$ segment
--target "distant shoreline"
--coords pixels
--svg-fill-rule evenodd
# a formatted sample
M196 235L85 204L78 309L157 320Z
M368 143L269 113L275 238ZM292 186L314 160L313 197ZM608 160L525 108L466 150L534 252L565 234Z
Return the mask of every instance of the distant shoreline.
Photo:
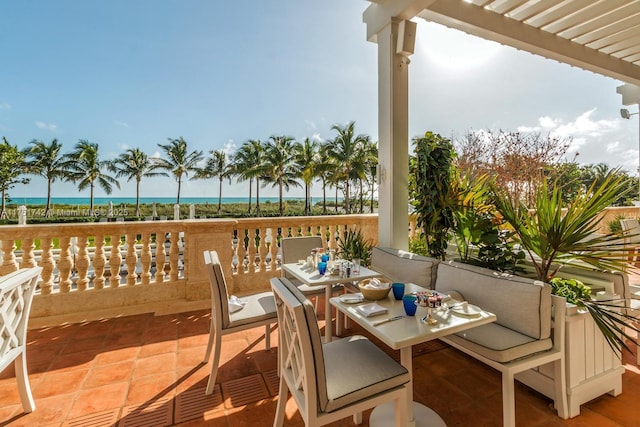
M135 205L136 200L135 197L94 197L94 206L108 206L110 202L114 205ZM90 203L90 197L52 197L51 202L52 206L59 205L71 205L88 206ZM46 203L46 197L24 197L22 198L12 198L6 205L11 205L44 206ZM218 205L218 197L181 197L180 201L180 205L201 204ZM151 205L155 203L159 205L164 205L168 204L173 205L176 203L176 197L140 197L140 205ZM222 197L221 204L248 204L250 200L246 197ZM260 197L260 203L278 203L278 197ZM304 197L284 197L282 201L304 201ZM322 202L322 197L313 197L311 204ZM327 198L328 203L336 200L331 198ZM250 203L255 204L256 200L252 198Z

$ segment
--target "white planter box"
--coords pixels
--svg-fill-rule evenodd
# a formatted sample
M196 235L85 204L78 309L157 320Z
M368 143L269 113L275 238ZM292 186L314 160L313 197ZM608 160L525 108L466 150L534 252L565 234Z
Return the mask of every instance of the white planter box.
M566 378L566 391L570 418L580 414L580 405L606 393L617 397L622 391L622 375L624 371L621 361L608 345L604 337L588 313L578 312L576 306L572 304L567 304L566 316L565 362ZM552 365L545 365L537 369L533 369L516 375L516 379L550 398L554 398L554 391L552 379L553 375Z

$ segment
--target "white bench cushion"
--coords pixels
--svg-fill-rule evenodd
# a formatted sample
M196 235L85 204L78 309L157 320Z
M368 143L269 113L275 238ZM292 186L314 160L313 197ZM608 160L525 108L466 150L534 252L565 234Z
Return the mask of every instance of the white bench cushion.
M491 323L466 330L446 338L461 345L489 359L499 362L504 363L533 354L551 349L553 345L551 338L543 339L535 339L495 323Z

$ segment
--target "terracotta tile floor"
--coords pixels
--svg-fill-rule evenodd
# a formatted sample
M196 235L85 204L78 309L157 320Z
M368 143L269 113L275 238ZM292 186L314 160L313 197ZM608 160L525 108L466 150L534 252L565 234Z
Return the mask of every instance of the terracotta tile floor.
M201 363L208 335L209 314L202 311L167 316L141 315L33 330L29 331L28 362L31 383L37 410L23 415L12 366L0 374L0 426L92 426L271 426L275 412L278 381L276 367L276 348L266 352L261 328L223 337L223 352L215 392L211 397L203 394L211 365ZM501 391L500 378L497 372L438 341L415 348L414 358L415 398L438 412L449 426L501 426ZM562 421L553 412L550 400L517 383L517 426L640 426L640 372L629 355L625 360L627 369L623 377L623 394L615 398L604 396L583 405L580 417ZM290 398L286 426L302 425L301 418ZM273 346L277 346L277 331L274 326L271 335ZM353 425L350 418L332 425ZM399 353L386 349L397 359ZM351 332L361 332L352 324ZM364 418L367 426L368 412Z

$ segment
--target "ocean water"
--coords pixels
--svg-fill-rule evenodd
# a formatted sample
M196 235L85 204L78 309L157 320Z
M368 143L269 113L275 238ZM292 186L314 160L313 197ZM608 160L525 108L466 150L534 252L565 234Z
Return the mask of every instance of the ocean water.
M108 206L111 201L113 205L126 204L135 205L135 197L94 197L94 206ZM51 201L52 205L75 205L88 206L90 203L90 197L52 197ZM218 205L218 197L181 197L180 202L181 205L199 204L207 204ZM27 197L25 198L12 198L9 203L14 204L22 204L31 206L36 205L40 205L44 206L46 203L46 197ZM176 203L176 197L140 197L140 204L170 204L172 205ZM225 204L244 203L248 203L249 199L246 197L222 197L221 203ZM260 197L260 203L278 203L278 197ZM289 201L304 201L304 198L290 197L286 197L282 200ZM319 201L322 198L316 198L312 199L312 203ZM256 200L252 198L250 203L255 204Z

